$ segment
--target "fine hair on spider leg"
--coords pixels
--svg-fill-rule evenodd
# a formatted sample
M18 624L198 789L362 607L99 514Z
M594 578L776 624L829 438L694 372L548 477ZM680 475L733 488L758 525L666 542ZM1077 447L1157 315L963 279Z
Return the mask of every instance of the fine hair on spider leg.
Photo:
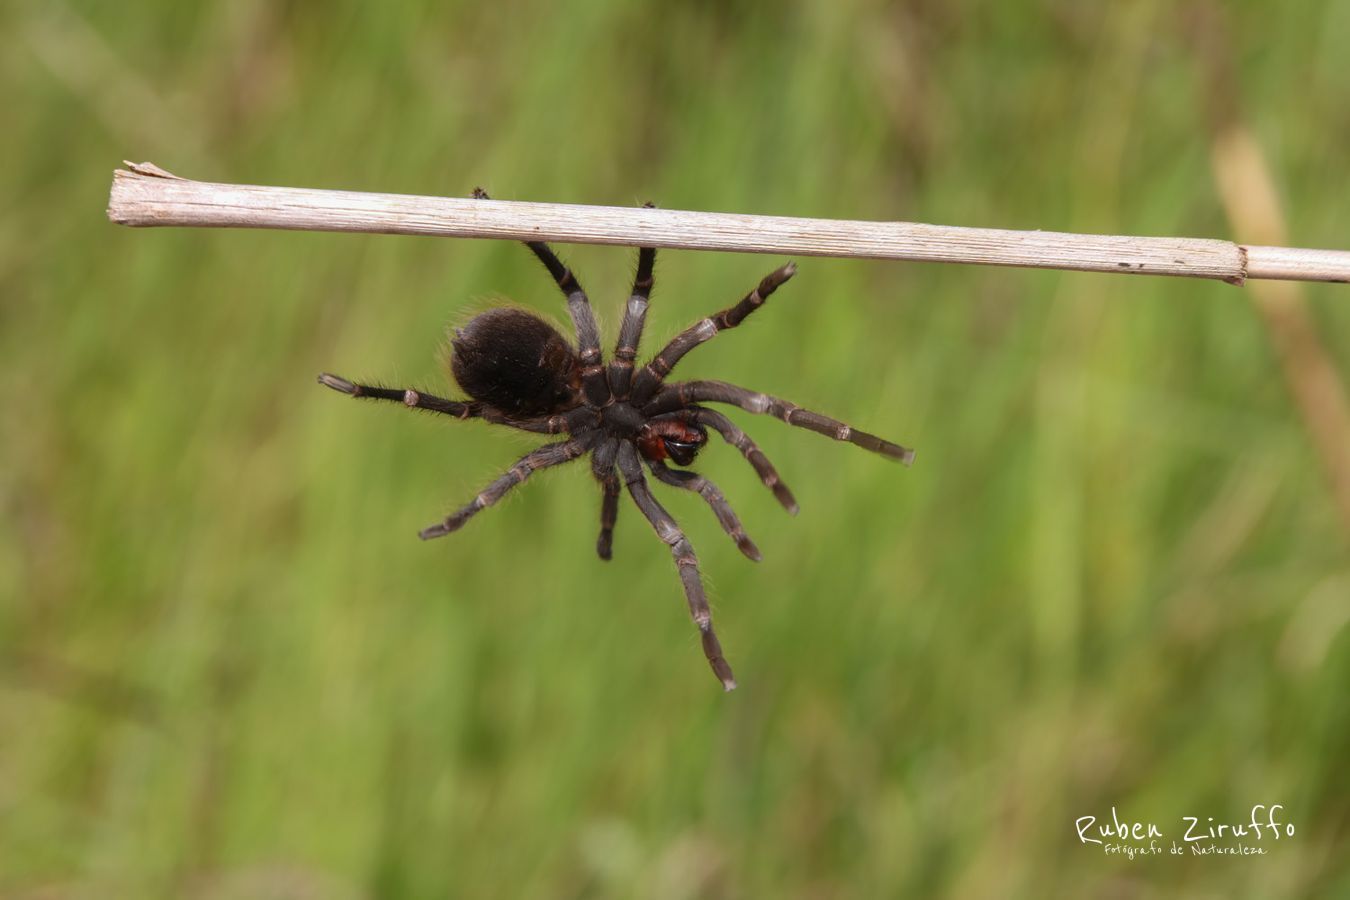
M631 497L658 535L670 548L683 586L691 616L699 629L703 651L714 673L722 683L726 691L734 690L737 685L729 663L725 660L720 643L716 635L693 548L674 520L652 495L641 470L636 451L632 445L625 443L620 446L618 462Z
M529 311L508 307L487 309L453 332L448 369L467 399L447 399L424 391L359 383L325 372L318 381L326 387L355 398L386 401L460 420L477 419L531 433L563 437L526 453L462 507L419 533L424 540L449 535L539 471L590 456L592 474L601 489L600 524L595 550L601 560L610 560L621 495L625 492L670 552L708 664L726 691L737 685L717 636L694 549L677 522L653 495L642 466L664 485L698 494L743 554L756 562L762 557L722 491L707 478L687 468L707 444L709 429L738 451L787 512L796 515L799 506L768 457L743 430L709 404L726 404L849 443L909 466L914 451L782 399L720 381L665 382L683 357L721 332L736 328L797 272L792 262L773 270L735 304L684 329L639 369L636 360L654 285L655 249L639 247L634 279L611 360L604 362L594 311L577 277L545 243L525 241L563 295L572 324L575 347L556 329Z
M693 471L670 469L663 461L649 461L649 468L657 479L668 485L695 492L707 502L723 529L733 540L746 557L757 562L763 559L760 551L746 533L734 511L730 507L721 491L709 480Z

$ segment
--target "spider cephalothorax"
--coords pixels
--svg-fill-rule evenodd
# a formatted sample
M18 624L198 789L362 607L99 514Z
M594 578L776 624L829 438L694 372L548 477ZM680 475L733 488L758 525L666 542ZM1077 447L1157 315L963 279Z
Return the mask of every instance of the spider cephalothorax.
M706 403L726 403L854 444L909 465L913 451L769 395L717 381L664 382L683 355L724 329L734 328L796 272L792 262L774 271L737 304L698 322L675 337L647 365L635 370L635 359L653 284L654 248L640 248L634 288L627 305L613 359L603 364L598 328L587 297L572 273L543 242L526 242L565 294L578 345L575 350L555 328L527 311L511 308L490 309L453 332L450 369L469 401L448 400L418 391L359 384L326 373L319 376L321 384L355 397L389 400L462 419L477 418L539 434L567 434L567 439L541 446L524 456L462 508L419 533L424 540L451 533L537 470L591 455L591 470L603 489L598 555L608 561L621 488L625 485L634 502L672 552L691 613L700 630L705 657L727 691L736 685L715 633L692 547L674 520L652 494L642 470L643 462L659 482L699 493L743 553L754 561L761 556L717 486L693 471L668 467L692 465L712 429L742 454L789 513L797 513L797 503L765 455L745 433Z

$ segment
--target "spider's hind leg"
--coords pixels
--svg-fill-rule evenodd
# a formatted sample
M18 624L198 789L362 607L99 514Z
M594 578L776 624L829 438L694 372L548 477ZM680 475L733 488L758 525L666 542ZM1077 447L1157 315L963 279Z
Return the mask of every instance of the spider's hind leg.
M507 472L495 480L468 504L438 523L421 530L418 535L424 540L441 537L457 530L481 510L496 503L513 488L522 483L535 471L574 460L588 450L588 442L579 438L538 447L518 460Z
M471 403L450 400L412 389L392 388L357 383L328 373L321 373L318 377L318 382L335 391L355 397L399 402L408 407L436 412L462 419L472 418L480 414Z
M318 375L319 383L333 390L358 399L373 399L397 402L410 409L426 410L462 420L478 418L491 423L539 434L555 434L572 429L583 418L569 413L528 418L514 418L478 401L463 401L451 400L414 389L392 388L356 383L328 373Z
M545 242L537 241L524 241L526 245L544 265L565 297L577 340L578 355L582 365L581 371L584 396L595 407L604 406L611 398L610 387L602 361L598 326L587 295L573 273ZM485 200L490 199L481 186L473 191L474 199Z

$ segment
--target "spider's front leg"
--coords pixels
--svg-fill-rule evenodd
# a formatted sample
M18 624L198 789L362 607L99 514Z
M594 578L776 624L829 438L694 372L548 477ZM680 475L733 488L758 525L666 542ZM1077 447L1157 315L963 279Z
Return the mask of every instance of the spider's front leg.
M803 428L839 441L845 441L900 462L906 466L913 465L915 450L894 443L840 421L773 396L719 381L689 381L666 384L643 409L644 414L654 417L676 410L688 408L697 404L711 402L731 404L753 413L770 415L792 426Z
M694 471L672 469L659 460L648 460L648 466L656 478L666 484L697 493L707 502L723 529L735 542L743 554L752 561L759 561L763 558L757 547L747 534L738 518L723 494L712 481Z
M618 400L628 400L637 350L642 334L654 280L653 272L656 252L653 247L639 248L638 259L633 288L626 308L613 358L609 365L608 376L614 398ZM653 204L648 202L644 208L653 208Z
M669 416L685 422L709 427L717 431L726 442L737 449L754 469L764 485L772 491L775 497L790 515L797 515L799 507L791 491L782 481L777 471L768 458L749 436L723 415L714 410L697 406L687 406L672 412L660 414L654 421Z
M696 323L675 337L645 366L634 376L631 394L633 402L638 405L646 403L660 387L675 366L689 351L725 330L735 328L749 315L761 307L772 293L795 275L796 265L790 262L762 278L757 287L736 304Z
M652 495L644 477L636 448L629 441L620 444L617 461L631 497L663 541L669 545L681 579L691 615L699 629L703 651L714 673L726 691L735 690L736 682L731 667L723 655L721 646L714 629L710 610L701 581L697 560L691 545L674 520Z

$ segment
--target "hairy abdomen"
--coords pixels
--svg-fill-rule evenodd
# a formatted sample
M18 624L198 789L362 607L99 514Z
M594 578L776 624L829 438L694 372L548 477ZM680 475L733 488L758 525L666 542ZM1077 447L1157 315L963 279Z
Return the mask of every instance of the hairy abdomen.
M451 368L455 380L470 397L514 416L525 417L542 415L573 404L578 381L575 354L565 338L548 323L526 311L510 308L497 308L480 314L454 333L452 340Z

